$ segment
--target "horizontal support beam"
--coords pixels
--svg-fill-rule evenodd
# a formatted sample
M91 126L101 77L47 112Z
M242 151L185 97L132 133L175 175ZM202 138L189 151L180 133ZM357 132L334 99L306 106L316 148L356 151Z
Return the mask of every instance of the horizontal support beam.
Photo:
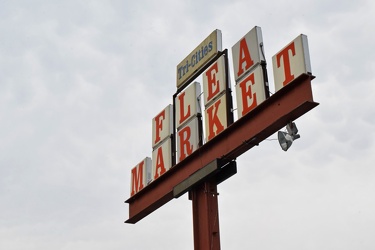
M186 179L177 185L173 189L173 194L174 198L177 198L189 191L198 185L209 179L213 178L215 183L218 184L236 173L236 161L231 161L228 163L220 159L216 159L207 165L194 173Z
M309 111L318 105L313 99L311 85L312 76L308 75L302 75L284 87L262 103L252 111L239 119L214 138L195 151L183 161L177 164L157 179L126 201L129 205L129 218L125 223L135 223L143 218L174 198L173 189L178 185L200 169L206 166L215 159L222 159L228 161L234 160L239 156L276 132L285 126L291 121L293 121Z

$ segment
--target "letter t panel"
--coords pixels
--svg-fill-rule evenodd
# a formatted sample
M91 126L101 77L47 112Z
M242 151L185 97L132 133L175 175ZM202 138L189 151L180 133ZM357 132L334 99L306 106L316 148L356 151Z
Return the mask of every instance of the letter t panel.
M279 90L301 75L304 74L311 74L311 68L307 37L307 36L302 34L299 36L272 57L273 69L275 85L275 92Z

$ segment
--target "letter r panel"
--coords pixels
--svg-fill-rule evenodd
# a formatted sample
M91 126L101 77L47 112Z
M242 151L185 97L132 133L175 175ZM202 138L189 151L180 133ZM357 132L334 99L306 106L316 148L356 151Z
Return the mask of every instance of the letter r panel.
M181 161L182 160L183 160L187 157L197 149L199 144L199 137L198 122L199 122L197 117L195 117L195 118L182 127L181 127L177 133L177 148L176 146L177 152L177 163L180 162L180 158L182 157ZM185 138L188 134L183 130L187 128L185 127L189 127L190 134L189 138ZM191 147L192 151L190 153L187 147ZM183 134L179 135L181 131Z

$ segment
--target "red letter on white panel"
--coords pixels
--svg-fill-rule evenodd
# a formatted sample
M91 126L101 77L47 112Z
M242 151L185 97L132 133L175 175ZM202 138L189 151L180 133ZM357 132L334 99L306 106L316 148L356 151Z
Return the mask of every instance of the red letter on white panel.
M134 167L131 171L131 196L132 196L140 190L144 188L144 172L143 174L144 166L144 162L142 161L138 166Z
M216 80L216 75L218 71L218 65L216 61L205 73L205 74L207 78L207 84L208 90L207 97L207 101L210 101L218 92L219 94L220 88L219 81Z
M131 188L130 192L132 197L134 195L146 186L151 179L151 158L147 157L135 167L131 170Z
M264 55L264 48L263 44L261 28L256 26L252 29L232 47L232 52L235 81L238 82L238 80L247 75L248 71L250 70L258 64L263 60L265 60Z
M153 160L152 161L152 174L153 180L157 179L158 178L163 174L170 169L172 161L171 140L172 139L168 139L161 143L160 146L154 149L152 155Z
M241 89L241 98L243 106L242 112L242 116L249 112L250 111L257 106L257 97L256 93L252 93L252 87L255 83L254 78L254 73L252 73L247 77L244 80L238 84Z
M222 95L222 97L216 101L210 106L206 109L205 113L206 119L206 131L207 139L208 141L212 139L218 134L222 132L227 126L226 102L226 95Z
M199 107L197 98L200 93L200 84L197 82L195 82L190 85L182 92L175 98L176 112L176 127L177 129L193 117L197 115L199 113L200 107Z
M154 120L155 124L155 130L156 134L155 137L154 144L156 144L161 141L160 134L161 130L162 132L163 126L163 121L165 118L165 111L164 109L161 113L156 116Z
M303 35L300 35L276 54L272 57L273 69L275 85L275 91L279 90L303 74L311 74L311 67L308 46L307 36Z
M293 42L290 44L282 50L276 55L277 67L280 68L283 64L284 74L284 78L285 76L283 83L284 86L288 83L294 79L294 75L291 72L291 67L290 62L289 55L294 56L295 56L296 53L295 50L294 42ZM281 59L282 58L283 63L281 66ZM289 52L290 50L290 54Z
M158 178L158 177L166 172L166 170L164 160L163 151L163 147L159 147L157 150L156 163L154 176L154 180Z
M199 146L199 144L201 136L199 133L199 128L198 130L200 120L196 117L192 119L187 123L178 129L177 134L177 162L180 162L193 153Z
M225 63L225 57L221 56L212 66L203 73L203 82L204 100L204 104L205 106L212 101L222 93L226 90L227 84L226 80Z
M254 63L254 62L251 57L246 40L244 37L240 42L240 53L238 65L239 65L237 76L238 77L244 73L244 71L249 69ZM243 65L245 63L245 68L244 70Z
M266 99L266 92L263 77L263 70L260 64L246 76L236 85L237 105L238 114L238 118L240 118L252 110L256 107Z
M172 109L173 105L169 105L155 117L152 120L152 148L154 148L172 134Z
M181 124L188 119L191 115L190 109L190 105L188 104L187 103L186 108L187 109L185 112L185 92L182 92L178 97L179 104L180 110L179 124Z
M191 134L191 128L188 126L186 126L179 131L178 130L179 142L179 152L180 156L179 157L179 161L181 161L183 160L193 152L193 144L192 146L190 142Z

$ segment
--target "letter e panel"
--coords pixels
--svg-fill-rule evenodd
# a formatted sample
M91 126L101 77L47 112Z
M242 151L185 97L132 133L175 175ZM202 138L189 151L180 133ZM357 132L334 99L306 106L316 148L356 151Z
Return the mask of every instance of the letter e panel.
M254 70L249 72L249 74L244 77L236 84L235 89L236 87L237 106L238 118L240 118L255 108L261 103L266 100L266 92L264 84L262 67L259 64Z
M225 57L221 56L218 60L209 67L203 74L203 81L204 105L206 106L225 91L227 87L226 81L225 62Z

